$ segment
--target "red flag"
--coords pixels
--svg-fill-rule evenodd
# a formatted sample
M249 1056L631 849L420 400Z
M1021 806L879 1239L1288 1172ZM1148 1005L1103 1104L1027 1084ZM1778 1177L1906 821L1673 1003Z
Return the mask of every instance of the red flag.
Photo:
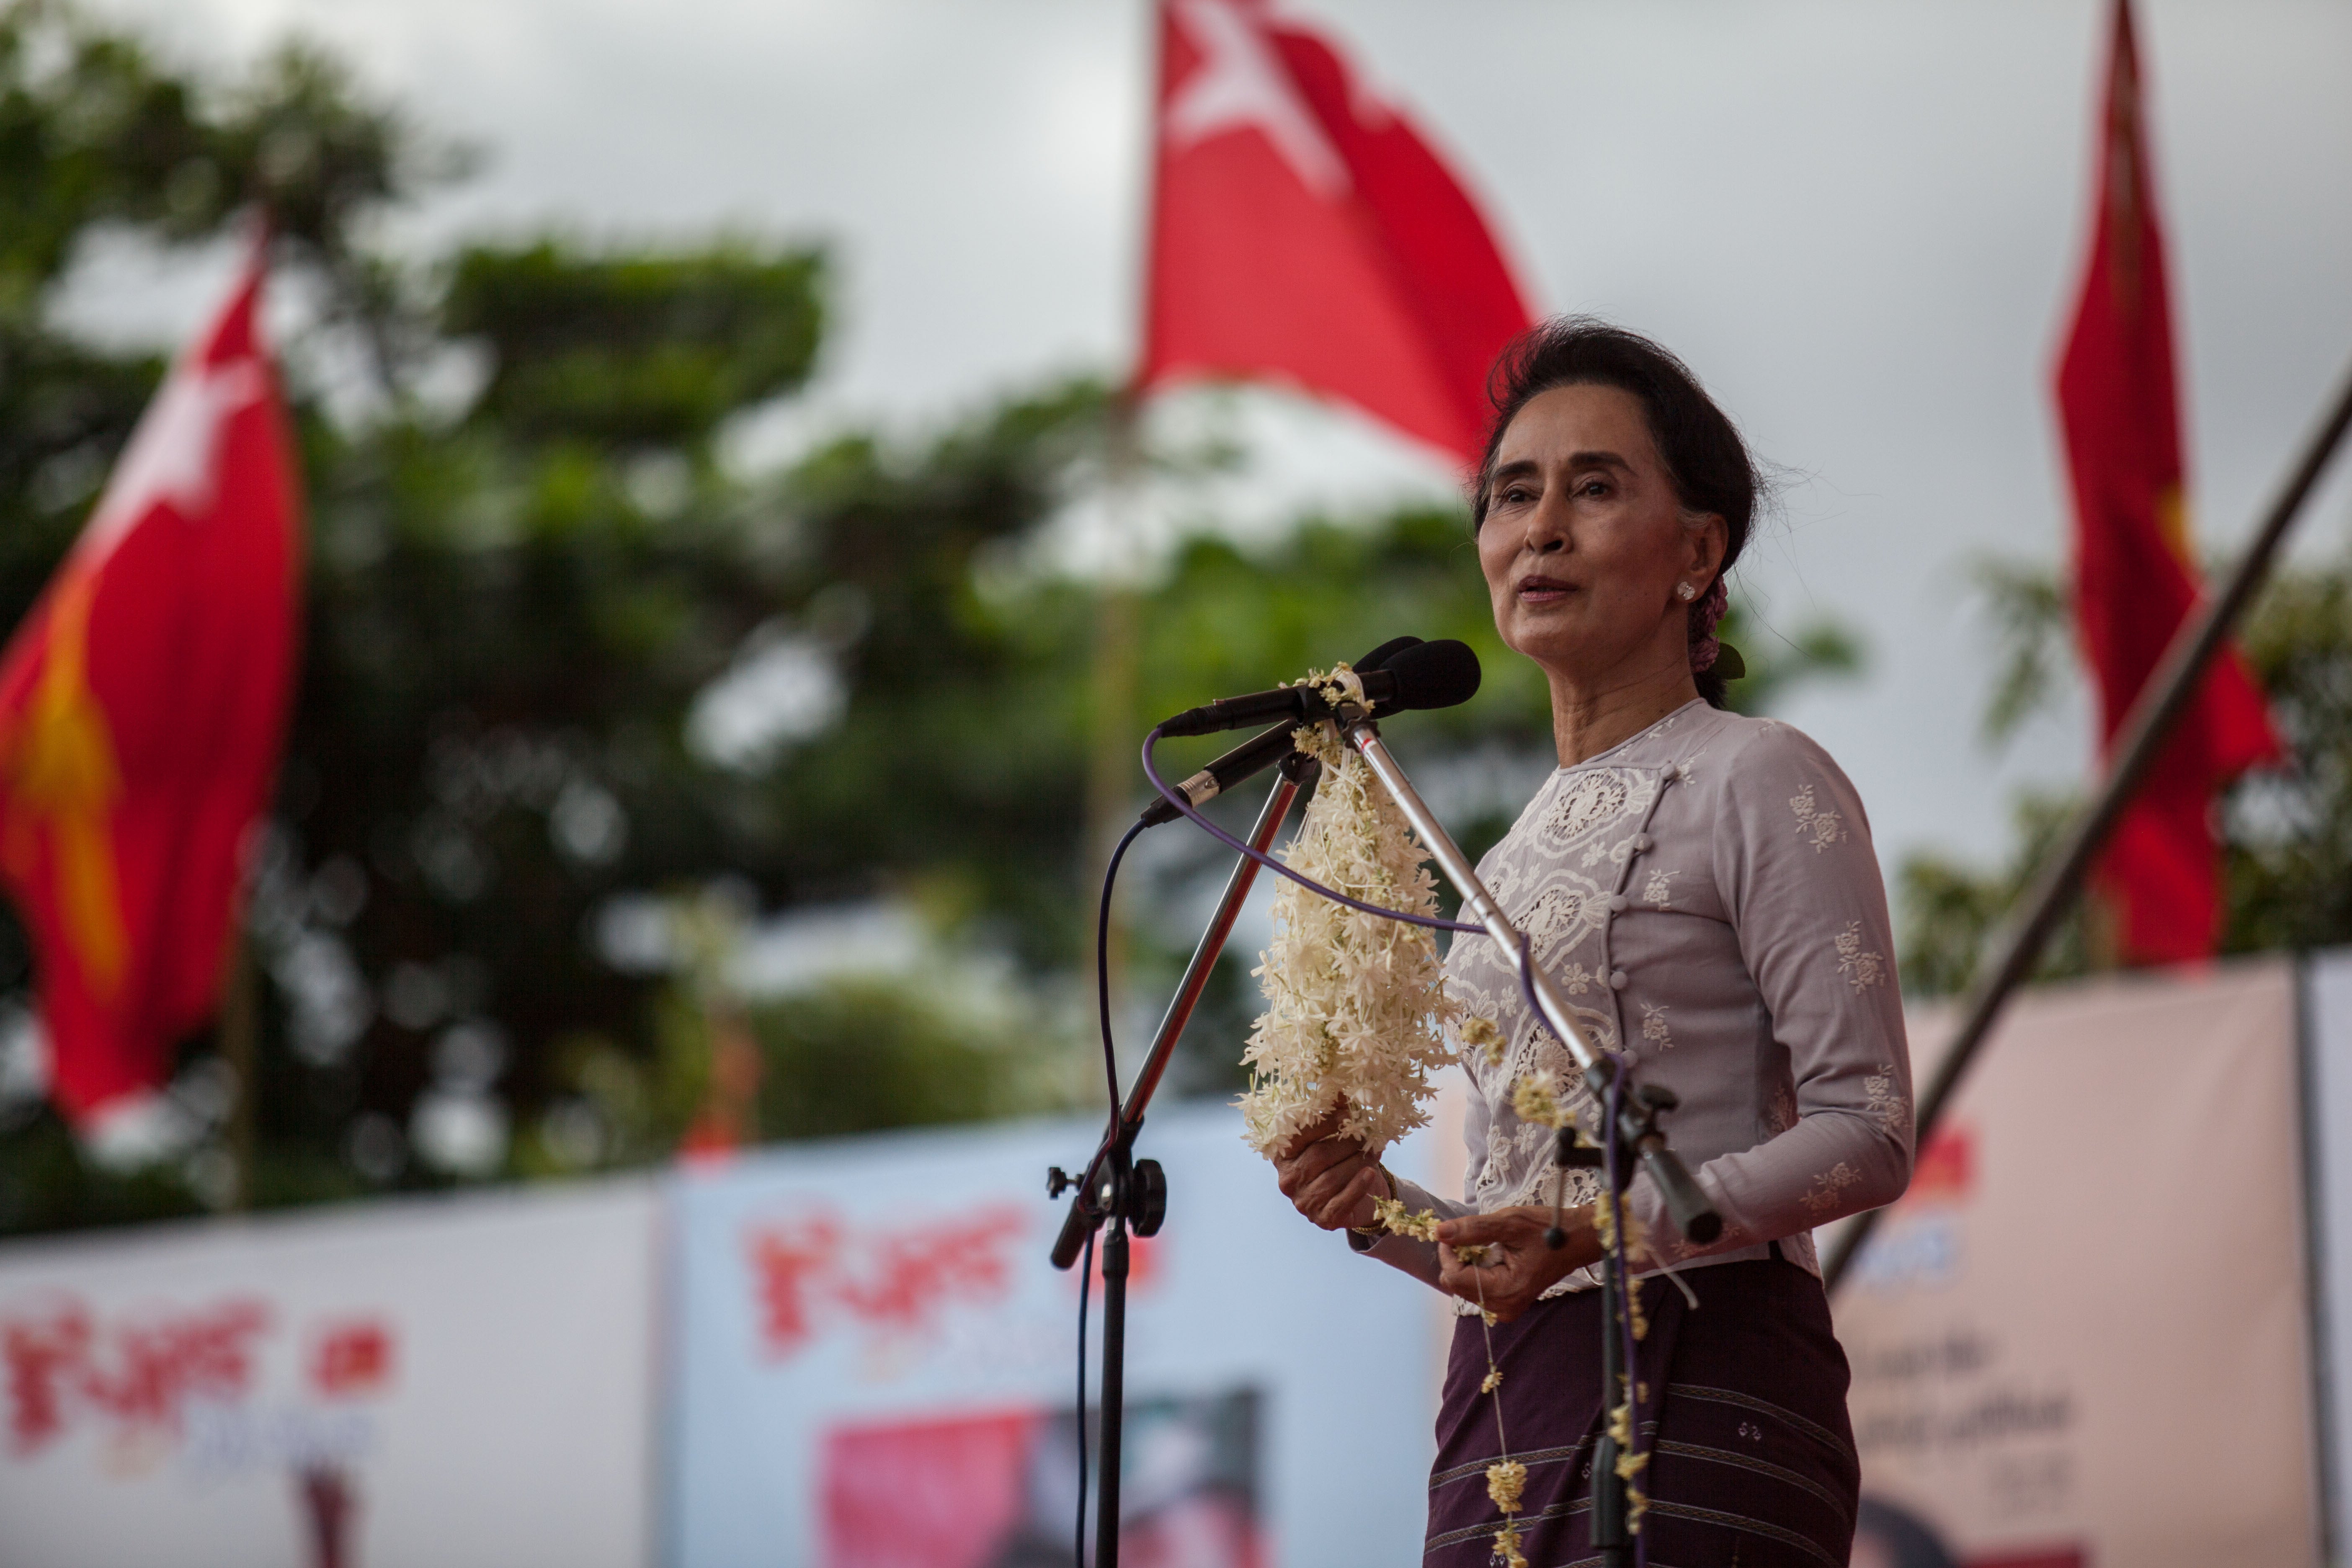
M1283 379L1348 401L1402 431L1467 461L1478 456L1490 414L1485 379L1498 351L1531 321L1487 225L1461 184L1398 111L1371 94L1319 36L1277 18L1265 0L1162 0L1160 10L1160 68L1144 353L1138 390L1200 375Z
M285 722L296 637L297 504L289 442L273 371L255 329L264 268L259 246L215 322L179 358L142 419L82 534L0 658L0 877L31 933L54 1099L80 1122L163 1083L174 1043L214 1012L239 889L241 844L267 805Z
M2075 593L2080 638L2098 688L2104 746L2108 747L2158 658L2201 595L2200 574L2189 536L2165 260L2146 134L2145 103L2128 0L2118 0L2104 122L2096 224L2080 305L2057 370L2056 388L2075 500ZM2210 811L2216 792L2236 774L2283 752L2263 696L2235 647L2225 647L2117 826L2097 872L2098 886L2116 905L2126 962L2175 962L2210 955L2221 934L2220 852Z

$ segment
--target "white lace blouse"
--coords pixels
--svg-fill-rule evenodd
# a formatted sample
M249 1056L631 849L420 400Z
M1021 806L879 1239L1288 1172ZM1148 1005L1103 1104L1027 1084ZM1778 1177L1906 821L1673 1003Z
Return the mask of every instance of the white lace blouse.
M1895 1199L1908 1184L1913 1131L1909 1065L1884 888L1860 803L1847 779L1817 743L1788 725L1692 702L1610 752L1555 773L1479 867L1481 877L1552 977L1596 1046L1632 1052L1638 1081L1666 1086L1681 1102L1661 1123L1725 1221L1717 1243L1693 1247L1675 1232L1648 1176L1636 1174L1627 1198L1656 1259L1676 1266L1763 1258L1775 1239L1787 1258L1817 1274L1811 1228ZM1448 1216L1551 1200L1550 1132L1513 1114L1512 1085L1532 1068L1551 1068L1584 1110L1591 1101L1565 1049L1535 1019L1491 938L1457 934L1445 966L1449 992L1500 1027L1507 1047L1500 1066L1454 1041L1472 1079L1466 1201L1448 1202L1400 1181L1407 1204ZM1389 1236L1370 1254L1433 1283L1438 1267L1433 1245ZM1596 1173L1567 1173L1566 1202L1586 1202L1600 1190ZM1590 1268L1561 1281L1549 1294L1598 1284Z

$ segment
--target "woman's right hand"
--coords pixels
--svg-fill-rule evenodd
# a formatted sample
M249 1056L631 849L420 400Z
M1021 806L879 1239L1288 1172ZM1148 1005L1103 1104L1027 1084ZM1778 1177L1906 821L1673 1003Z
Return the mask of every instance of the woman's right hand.
M1280 1189L1307 1220L1327 1230L1368 1227L1375 1222L1374 1199L1391 1195L1385 1173L1360 1142L1339 1136L1345 1109L1342 1105L1303 1131L1273 1157Z

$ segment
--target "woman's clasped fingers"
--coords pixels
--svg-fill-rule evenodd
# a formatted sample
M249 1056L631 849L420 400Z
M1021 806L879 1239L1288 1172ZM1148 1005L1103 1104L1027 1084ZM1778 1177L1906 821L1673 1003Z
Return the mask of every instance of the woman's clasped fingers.
M1377 1163L1366 1158L1349 1173L1347 1180L1326 1196L1309 1218L1323 1228L1334 1230L1370 1224L1373 1217L1371 1200L1387 1193L1386 1174Z
M1444 1220L1437 1228L1437 1240L1446 1247L1499 1243L1509 1247L1540 1240L1542 1225L1530 1220L1525 1209L1507 1208L1486 1213L1466 1215Z
M1506 1322L1524 1312L1547 1289L1588 1258L1575 1245L1557 1251L1546 1246L1544 1237L1551 1217L1547 1210L1524 1206L1450 1219L1439 1226L1441 1289L1480 1305Z
M1277 1163L1296 1156L1309 1146L1335 1138L1344 1124L1346 1103L1343 1098L1320 1118L1299 1131L1273 1155Z
M1319 1226L1329 1230L1362 1222L1360 1213L1371 1196L1385 1189L1380 1168L1359 1144L1337 1139L1327 1139L1306 1146L1292 1157L1276 1162L1279 1188L1299 1212Z
M1498 1321L1510 1321L1526 1310L1552 1281L1540 1276L1536 1260L1526 1254L1488 1244L1475 1262L1464 1258L1452 1248L1441 1248L1441 1288L1493 1313Z
M1326 1230L1370 1225L1373 1215L1372 1198L1388 1192L1386 1174L1360 1141L1340 1135L1349 1110L1343 1098L1328 1112L1271 1152L1279 1188L1303 1216Z

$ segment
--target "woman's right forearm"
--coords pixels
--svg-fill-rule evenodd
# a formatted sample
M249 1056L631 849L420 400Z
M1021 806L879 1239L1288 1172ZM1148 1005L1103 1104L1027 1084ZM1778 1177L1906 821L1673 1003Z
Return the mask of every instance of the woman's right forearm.
M1350 1234L1350 1244L1362 1255L1378 1260L1408 1274L1434 1289L1440 1289L1441 1264L1435 1244L1401 1236L1386 1235L1360 1246L1367 1239Z

